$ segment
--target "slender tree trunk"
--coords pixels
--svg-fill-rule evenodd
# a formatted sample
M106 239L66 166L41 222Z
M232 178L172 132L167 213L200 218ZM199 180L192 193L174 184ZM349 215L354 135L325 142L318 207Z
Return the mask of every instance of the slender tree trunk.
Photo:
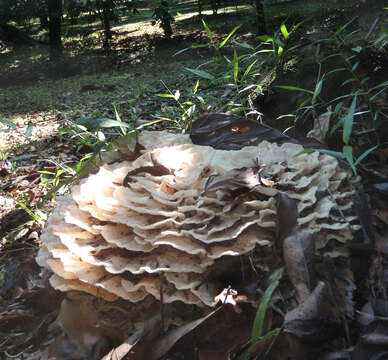
M47 0L47 4L49 20L49 31L50 53L50 59L55 59L61 56L63 48L61 38L61 32L62 10L62 0Z
M105 39L104 44L104 48L108 50L110 47L109 43L112 38L112 34L110 20L110 10L108 4L104 2L102 8L102 23L103 21Z
M213 13L213 15L216 15L218 11L218 5L217 0L211 0L211 5Z
M263 1L261 0L255 0L256 12L257 25L257 29L258 35L262 35L266 33L266 28L265 17Z
M202 14L202 0L197 0L198 10L199 16L203 15Z

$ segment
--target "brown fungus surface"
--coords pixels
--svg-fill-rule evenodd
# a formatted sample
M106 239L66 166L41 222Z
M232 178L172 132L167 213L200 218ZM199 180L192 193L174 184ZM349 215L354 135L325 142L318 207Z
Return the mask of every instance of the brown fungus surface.
M236 151L225 151L191 144L189 136L168 134L164 132L145 132L139 136L139 143L144 149L139 157L132 162L122 162L102 166L97 173L86 178L73 188L70 194L58 200L58 206L51 216L41 237L41 247L37 259L39 264L52 270L54 274L50 280L53 287L62 291L81 290L111 301L120 298L136 303L152 297L158 300L163 292L163 303L179 301L200 306L214 306L214 285L207 275L218 262L227 257L247 254L256 247L271 247L275 241L277 214L275 195L281 190L297 201L299 227L314 235L317 250L324 248L329 241L344 243L352 237L350 224L355 218L351 210L351 198L354 193L348 172L340 167L335 158L315 152L294 157L303 149L299 145L287 143L281 145L265 142ZM210 176L223 175L235 169L252 167L255 163L265 165L261 175L273 180L273 187L260 184L254 187L247 196L236 199L227 188L203 191ZM153 167L168 169L162 176L152 171Z

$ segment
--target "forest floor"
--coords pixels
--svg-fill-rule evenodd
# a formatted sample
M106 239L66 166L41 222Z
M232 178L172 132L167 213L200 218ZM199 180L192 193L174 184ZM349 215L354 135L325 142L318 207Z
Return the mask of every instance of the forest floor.
M217 70L217 64L207 64L215 55L214 48L191 49L175 56L177 52L194 44L209 43L209 38L198 18L190 7L180 9L172 39L164 39L160 29L141 17L137 19L124 19L114 27L114 39L111 53L107 54L101 49L101 30L85 37L80 33L99 28L96 22L76 29L69 26L65 42L65 56L54 63L48 59L48 46L24 47L9 47L2 50L0 61L0 132L0 279L2 283L0 313L0 351L3 359L43 358L41 350L52 341L50 324L56 319L62 295L48 290L46 276L40 277L40 270L34 260L40 242L39 237L46 220L56 203L56 196L68 191L67 187L58 185L75 177L89 156L104 142L108 143L123 132L119 127L111 128L104 125L107 120L124 121L129 125L129 131L142 128L154 130L167 129L176 132L185 131L187 103L192 100L198 76L186 69ZM362 318L352 322L341 319L342 329L336 339L329 341L325 350L333 353L327 359L347 359L357 345L358 349L354 358L361 359L383 353L386 345L374 339L357 339L361 328L367 335L375 334L386 337L386 313L371 310L377 300L385 307L387 297L376 294L385 286L375 285L378 269L384 269L386 232L381 230L376 236L379 248L383 255L377 255L373 244L362 244L353 248L351 263L361 272L353 278L347 278L349 288L356 285L354 305ZM224 51L231 59L237 43L255 44L254 19L246 15L253 10L244 4L238 13L234 7L225 8L217 17L205 12L205 20L212 31L215 42L219 44L236 25L242 25ZM200 78L199 93L204 95L205 102L197 104L195 118L210 112L225 112L228 108L229 89L212 88L210 81ZM377 199L373 210L374 224L388 224L386 208ZM370 235L370 209L364 207L366 201L363 197L358 204L363 229ZM388 184L388 177L384 169L374 166L366 172L366 178L376 177L375 183ZM368 264L373 264L374 279L368 279L367 268L361 271L364 254L368 254ZM273 341L262 341L262 350L256 350L255 354L264 354L271 349ZM314 346L315 339L302 350L294 348L295 354L305 354L306 349ZM374 189L369 180L364 182L370 192ZM386 196L387 189L383 186L379 196ZM202 355L201 359L216 359L211 355ZM34 327L24 328L25 321L32 323ZM183 355L178 352L170 358L177 359ZM278 98L278 107L282 108L283 99ZM278 126L282 130L288 126L286 122ZM370 287L377 293L369 296ZM272 113L268 122L273 124ZM43 311L47 314L39 318Z

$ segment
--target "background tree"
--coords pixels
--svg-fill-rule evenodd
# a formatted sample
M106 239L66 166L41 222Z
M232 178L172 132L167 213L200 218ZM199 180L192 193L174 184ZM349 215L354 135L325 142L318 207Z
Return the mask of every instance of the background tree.
M154 9L153 15L152 16L154 20L153 20L152 24L154 25L158 23L159 23L162 28L164 32L165 37L170 38L172 34L172 24L175 20L173 15L171 15L171 9L172 1L170 0L161 0L156 6Z
M256 13L257 31L258 34L261 35L266 33L266 27L265 16L263 0L255 0Z
M55 59L62 55L63 46L62 45L61 33L62 11L63 11L62 6L62 0L47 0L47 5L49 21L49 33L50 55L50 59Z
M13 22L23 27L27 30L29 30L30 19L39 17L44 12L46 8L45 0L0 0L0 38L4 41L25 44L31 44L35 42L30 38L20 29L14 26Z

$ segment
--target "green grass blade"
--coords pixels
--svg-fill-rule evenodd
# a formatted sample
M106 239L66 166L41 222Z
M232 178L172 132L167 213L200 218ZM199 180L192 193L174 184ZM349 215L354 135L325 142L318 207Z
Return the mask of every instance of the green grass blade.
M41 222L44 220L41 217L31 210L22 202L16 199L14 199L15 203L24 210L25 210L30 217L37 222Z
M315 152L315 151L338 158L344 159L345 157L345 156L342 152L338 152L330 150L322 149L304 149L293 156L293 157L297 157L303 154L307 154Z
M343 153L350 166L353 171L354 175L357 175L353 157L353 151L352 146L346 145L344 146L343 147Z
M216 78L211 74L202 70L186 68L184 68L188 71L198 76L206 79L213 80Z
M231 36L233 36L233 34L242 26L240 25L239 25L235 27L227 36L221 43L219 46L219 50L220 49L227 43Z
M305 89L293 86L277 85L279 86L275 86L275 87L284 89L294 91L298 91L308 93L312 95L314 95L314 92L310 90Z
M287 40L289 36L289 33L285 24L286 23L282 23L280 29L283 36L285 40Z
M268 42L271 41L272 43L273 39L273 38L267 35L263 35L259 36L256 38L264 42Z
M172 94L156 94L156 96L163 98L173 98L174 100L174 95Z
M239 61L236 50L234 51L233 64L233 76L234 84L236 84L237 86L238 80L238 75L239 65Z
M116 121L118 121L118 122L123 124L124 125L124 124L117 110L116 104L113 104L115 113ZM127 132L125 128L125 126L121 126L120 125L121 134L125 136Z
M318 96L320 95L322 89L323 81L323 77L316 85L313 96L312 100L312 104L314 105Z
M176 52L172 55L174 57L179 55L191 49L191 47L187 47L187 48L182 49Z
M358 17L355 17L353 18L348 22L339 28L337 30L335 33L336 36L340 35L346 28L347 27Z
M259 339L262 335L265 314L269 304L271 298L274 291L278 285L283 272L283 268L279 268L275 273L274 279L272 283L268 287L264 293L260 304L256 314L252 331L251 342L253 346Z
M214 44L213 37L212 33L210 29L204 20L202 20L202 23L207 34L212 44Z
M367 150L362 154L360 155L356 161L355 160L354 166L356 166L366 157L371 153L376 150L379 146L380 145L377 145Z
M248 66L243 75L241 79L242 81L245 80L245 79L249 74L251 70L254 65L258 60L257 58L256 60L255 60Z
M357 100L357 93L354 97L348 112L345 117L344 119L343 128L343 140L344 144L348 145L350 140L350 136L351 136L354 119L354 114L356 106Z
M33 123L31 122L29 122L25 132L25 136L27 139L31 137L33 129Z
M6 119L0 119L0 123L2 123L13 129L16 129L17 127L17 125L11 121Z

